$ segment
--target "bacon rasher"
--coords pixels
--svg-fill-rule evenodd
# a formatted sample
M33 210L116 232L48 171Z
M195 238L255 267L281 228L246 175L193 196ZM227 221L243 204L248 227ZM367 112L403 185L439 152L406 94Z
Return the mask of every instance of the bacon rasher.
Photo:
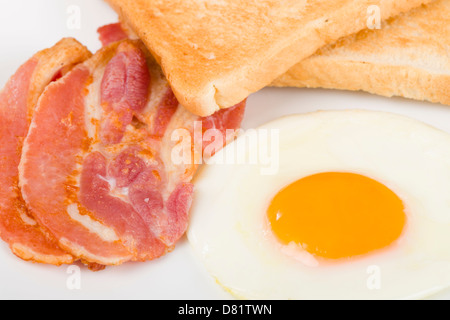
M27 135L37 102L42 93L49 83L61 77L75 65L87 59L91 56L88 50L74 39L63 39L53 47L39 52L18 69L14 76L12 76L0 94L0 235L3 240L8 243L13 253L23 259L35 262L59 265L73 262L74 258L59 247L56 240L43 228L38 224L30 214L23 200L19 186L19 175L18 168L21 157L23 142Z
M121 23L115 23L107 25L101 27L97 30L99 35L99 39L104 47L115 42L121 41L129 38L129 35L124 30L122 27Z
M186 111L177 101L157 64L139 41L123 40L103 48L92 58L75 68L63 78L49 86L40 99L29 133L25 141L20 168L20 183L25 201L38 222L56 238L60 247L84 262L105 265L118 265L128 261L143 261L155 259L172 250L187 229L189 212L194 194L194 187L191 182L199 164L194 161L180 164L172 162L173 149L181 142L173 139L173 134L178 128L193 133L196 122L221 131L228 129L238 129L244 114L245 102L207 118L200 118ZM203 146L198 147L193 141L191 148L194 154L201 154Z

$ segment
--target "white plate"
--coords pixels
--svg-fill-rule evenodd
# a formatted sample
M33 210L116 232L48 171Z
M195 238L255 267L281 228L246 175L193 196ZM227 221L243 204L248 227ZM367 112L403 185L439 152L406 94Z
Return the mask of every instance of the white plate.
M145 263L133 263L118 267L112 267L98 273L93 273L82 268L70 266L55 267L28 263L13 256L6 245L0 241L0 299L183 299L230 299L231 297L219 287L195 258L186 239L182 240L175 251L156 261ZM63 37L75 37L94 52L101 47L96 34L97 27L117 21L117 16L102 0L0 0L0 86L2 87L19 66L39 50L51 46ZM246 117L243 125L244 129L253 128L283 115L309 112L319 110L366 109L392 112L405 115L420 120L450 133L450 108L441 105L419 102L398 98L388 99L367 94L325 90L289 89L265 89L249 97ZM450 290L435 297L437 299L450 299Z

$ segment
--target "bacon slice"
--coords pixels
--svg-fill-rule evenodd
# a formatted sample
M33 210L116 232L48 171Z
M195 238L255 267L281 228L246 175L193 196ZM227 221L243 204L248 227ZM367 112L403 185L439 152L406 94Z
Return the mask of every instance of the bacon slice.
M104 107L105 114L101 134L103 143L108 144L116 144L121 142L127 126L131 124L134 115L140 112L145 107L149 95L150 85L150 77L145 58L143 54L139 49L135 48L130 45L124 43L118 47L116 55L111 59L106 68L101 84L101 102Z
M109 264L117 263L131 258L131 254L120 242L114 230L107 228L91 219L87 213L87 209L78 205L78 191L80 186L75 175L86 150L88 142L86 135L85 122L86 90L91 78L90 69L83 65L76 68L64 78L48 87L40 101L28 136L25 143L20 170L21 174L20 182L22 187L22 193L32 213L41 225L45 226L58 240L61 247L72 253L75 257L88 261L101 264L108 258Z
M191 180L198 166L194 163L179 164L172 162L170 150L180 142L172 139L173 130L184 129L194 136L195 123L208 123L223 129L229 124L234 125L230 129L237 129L242 119L245 103L213 117L204 119L189 113L178 104L161 70L140 41L125 40L111 44L98 52L93 58L78 66L61 80L49 86L40 100L30 131L26 139L20 167L20 179L23 195L33 215L58 240L58 244L74 256L86 262L104 265L117 265L129 261L145 261L157 258L172 250L177 242L186 231L194 190ZM202 149L192 142L192 149L201 154Z
M18 186L19 174L18 169L24 140L27 134L37 101L48 84L62 76L74 66L90 57L89 51L74 39L64 39L53 47L39 52L23 65L9 81L0 94L0 235L3 240L8 243L13 253L22 259L40 263L59 265L73 262L73 257L58 246L54 238L34 220L28 211Z
M113 23L115 24L111 24L103 26L98 29L98 32L100 36L99 38L103 46L107 46L115 42L128 39L128 35L127 34L123 29L120 23Z

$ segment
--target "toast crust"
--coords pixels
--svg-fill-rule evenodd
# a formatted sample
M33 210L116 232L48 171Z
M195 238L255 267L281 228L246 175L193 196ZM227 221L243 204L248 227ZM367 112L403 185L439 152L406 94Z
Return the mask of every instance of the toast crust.
M252 1L230 0L194 0L190 1L178 0L106 0L119 14L121 20L128 24L143 41L155 57L162 68L181 104L194 113L201 116L207 116L221 109L233 106L245 99L252 93L270 84L298 62L314 54L319 48L340 38L357 32L367 27L367 11L370 5L379 5L382 20L404 12L432 0L333 0L319 0L314 2L294 0L268 0Z

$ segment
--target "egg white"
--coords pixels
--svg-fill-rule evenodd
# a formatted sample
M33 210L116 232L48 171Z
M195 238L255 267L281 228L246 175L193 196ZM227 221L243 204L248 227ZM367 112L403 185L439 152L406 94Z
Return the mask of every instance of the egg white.
M250 299L417 299L426 297L450 286L450 135L417 121L402 116L380 112L350 110L321 112L286 117L272 122L260 128L264 130L279 130L279 169L277 175L261 175L261 164L239 164L205 165L195 179L196 193L188 235L190 243L212 277L237 298ZM403 235L393 246L365 256L337 262L323 262L292 246L286 249L275 239L268 225L266 212L270 202L281 189L302 178L321 172L349 172L361 174L382 183L396 193L404 201L408 221ZM244 140L244 135L235 144Z

